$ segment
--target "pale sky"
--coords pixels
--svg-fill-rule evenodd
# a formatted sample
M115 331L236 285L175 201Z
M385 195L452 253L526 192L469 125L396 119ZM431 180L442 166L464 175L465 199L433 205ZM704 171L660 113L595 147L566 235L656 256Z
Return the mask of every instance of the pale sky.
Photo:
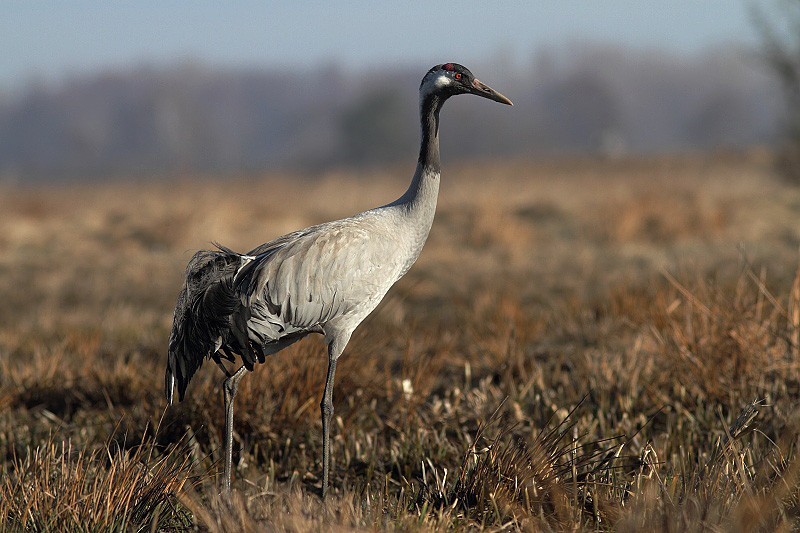
M653 47L690 54L708 47L734 43L756 43L749 10L752 5L775 5L768 0L589 0L465 2L452 0L358 1L178 1L0 0L0 91L14 91L35 80L55 81L68 74L146 63L166 64L187 59L217 65L314 67L332 60L347 68L388 68L394 62L425 67L444 60L473 64L489 61L500 53L508 54L513 61L525 64L535 50L543 46L555 47L581 40L600 41L634 47Z

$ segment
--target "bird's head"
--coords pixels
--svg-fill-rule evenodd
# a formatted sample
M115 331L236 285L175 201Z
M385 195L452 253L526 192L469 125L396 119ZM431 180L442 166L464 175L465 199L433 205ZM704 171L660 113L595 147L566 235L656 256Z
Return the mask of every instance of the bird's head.
M446 63L432 67L424 77L420 86L420 95L421 99L434 95L438 96L443 100L458 94L475 94L508 105L513 105L509 99L480 81L464 66L456 63Z

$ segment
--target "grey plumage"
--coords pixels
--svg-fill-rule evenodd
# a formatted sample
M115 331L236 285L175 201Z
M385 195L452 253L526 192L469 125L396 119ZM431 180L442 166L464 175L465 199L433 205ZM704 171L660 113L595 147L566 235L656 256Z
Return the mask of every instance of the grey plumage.
M249 371L256 362L313 332L336 334L358 315L367 315L415 257L415 251L405 243L409 236L390 235L379 229L387 226L386 214L379 209L352 218L320 225L284 236L242 255L220 246L218 250L197 252L187 266L186 283L176 306L173 330L170 340L167 372L169 388L174 374L180 400L184 397L188 382L205 359L238 354Z
M510 105L509 100L480 82L463 66L449 63L432 68L423 79L420 89L422 140L417 168L408 190L396 201L342 220L325 223L285 235L243 254L220 246L215 250L196 252L187 266L185 284L177 300L169 343L165 383L167 400L172 403L174 385L182 401L190 380L206 359L213 359L225 372L226 438L225 489L230 489L233 401L239 379L259 361L312 333L323 333L328 344L329 368L321 406L323 427L323 497L328 484L329 438L334 373L337 361L355 328L378 304L389 289L412 265L420 253L432 224L438 195L440 170L438 132L439 112L444 101L454 94L473 93ZM235 361L237 354L244 365L232 375L220 360Z

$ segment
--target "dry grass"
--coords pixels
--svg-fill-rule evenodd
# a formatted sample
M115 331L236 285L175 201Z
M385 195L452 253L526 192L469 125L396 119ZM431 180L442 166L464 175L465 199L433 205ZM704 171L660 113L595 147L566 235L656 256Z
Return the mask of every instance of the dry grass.
M189 512L176 505L175 494L182 490L190 474L191 461L182 449L171 446L155 457L152 441L129 451L108 443L102 448L74 450L70 442L52 440L34 449L25 449L24 458L14 457L5 468L6 474L0 488L0 524L4 531L92 531L188 529L191 525Z
M355 334L337 372L331 499L323 504L317 496L321 450L318 406L326 362L321 339L308 339L271 358L242 382L237 400L234 498L221 499L216 485L223 417L219 371L211 365L198 372L186 401L164 412L162 386L166 341L183 268L193 250L217 241L241 250L293 229L384 203L404 190L408 168L380 174L331 172L322 176L256 176L221 183L199 178L163 183L1 188L0 199L0 530L173 530L245 531L338 529L587 531L790 530L800 527L798 442L800 389L800 192L772 178L763 153L617 161L508 162L457 168L446 162L437 222L419 262Z

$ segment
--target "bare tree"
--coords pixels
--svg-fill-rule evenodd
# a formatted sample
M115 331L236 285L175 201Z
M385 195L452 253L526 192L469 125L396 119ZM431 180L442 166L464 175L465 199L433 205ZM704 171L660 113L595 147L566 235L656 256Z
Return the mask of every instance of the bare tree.
M773 11L769 12L754 6L752 10L754 23L761 37L763 58L776 78L780 83L786 106L784 125L786 137L778 155L778 167L782 175L789 180L800 184L800 0L777 0Z

